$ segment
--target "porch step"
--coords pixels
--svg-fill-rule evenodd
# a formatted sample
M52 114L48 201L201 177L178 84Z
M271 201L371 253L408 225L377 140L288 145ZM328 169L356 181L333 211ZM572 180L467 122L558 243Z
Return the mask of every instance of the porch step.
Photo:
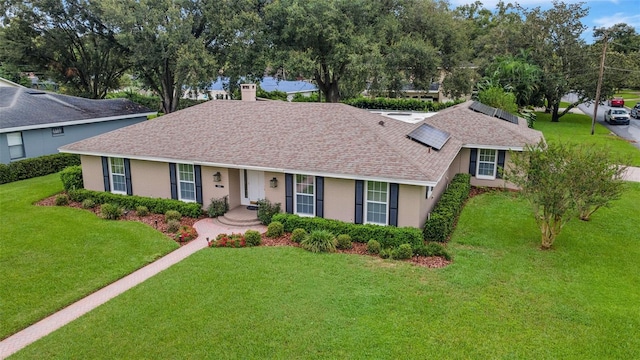
M250 210L246 209L246 206L239 206L229 211L222 216L218 216L217 220L222 224L230 226L246 227L255 225L259 225L262 223L257 219L257 210Z

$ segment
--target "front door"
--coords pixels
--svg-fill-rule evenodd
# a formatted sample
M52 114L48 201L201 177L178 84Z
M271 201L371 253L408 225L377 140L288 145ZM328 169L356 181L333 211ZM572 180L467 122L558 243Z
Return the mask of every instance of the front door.
M241 205L251 205L256 204L257 200L264 198L264 172L260 171L256 171L244 169L240 171L241 185Z

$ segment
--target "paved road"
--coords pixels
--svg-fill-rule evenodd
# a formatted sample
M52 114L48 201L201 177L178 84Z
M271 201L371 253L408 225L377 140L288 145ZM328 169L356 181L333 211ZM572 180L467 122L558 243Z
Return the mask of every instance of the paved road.
M640 149L640 119L631 119L630 125L610 125L604 122L604 112L610 108L606 105L599 105L596 121L601 124L620 137L629 140L636 148ZM594 104L581 104L577 106L581 111L590 116L593 117ZM576 100L577 96L574 94L569 94L564 97L563 100L571 102Z

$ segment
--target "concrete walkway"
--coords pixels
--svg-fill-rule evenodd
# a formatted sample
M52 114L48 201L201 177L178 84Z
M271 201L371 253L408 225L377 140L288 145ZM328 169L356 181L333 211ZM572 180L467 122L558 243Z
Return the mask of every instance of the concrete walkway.
M220 224L217 220L207 218L199 221L194 225L199 235L197 239L154 262L111 284L55 313L7 338L0 342L0 359L4 359L39 339L49 334L128 290L202 249L208 247L207 238L214 239L219 233L243 233L250 228L262 232L266 231L266 227L261 225L246 227L235 227Z

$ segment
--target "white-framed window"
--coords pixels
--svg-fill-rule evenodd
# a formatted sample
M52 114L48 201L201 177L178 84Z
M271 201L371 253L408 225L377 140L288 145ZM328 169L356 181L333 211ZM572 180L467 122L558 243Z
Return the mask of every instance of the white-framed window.
M124 160L123 158L110 158L110 169L111 191L114 193L126 194L126 180Z
M477 166L476 177L479 179L496 179L497 161L497 151L494 149L479 149L478 154Z
M315 216L315 177L311 175L296 174L295 179L295 206L294 204L296 214L304 216Z
M192 202L196 201L194 166L193 165L185 164L178 164L178 171L179 199L183 201Z
M7 133L6 135L9 151L11 161L12 160L20 159L25 157L25 153L23 143L22 132L14 132L12 133Z
M366 216L366 223L369 223L383 225L387 225L388 218L389 184L385 182L367 181L366 198L365 204L366 208L365 210Z

